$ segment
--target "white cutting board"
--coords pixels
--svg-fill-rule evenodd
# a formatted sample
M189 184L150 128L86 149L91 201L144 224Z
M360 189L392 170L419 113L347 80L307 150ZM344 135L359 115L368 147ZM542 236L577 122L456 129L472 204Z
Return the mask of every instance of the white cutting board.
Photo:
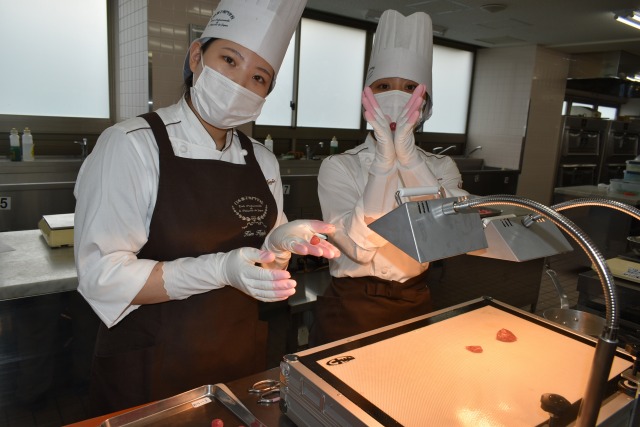
M533 426L549 420L549 414L540 408L540 396L545 393L560 394L573 403L582 398L589 375L595 348L499 309L487 306L371 345L332 356L316 362L404 426ZM517 335L517 342L507 343L496 341L496 333L504 327ZM630 367L631 361L615 357L610 379ZM355 360L334 366L327 366L326 361L340 356L352 356ZM464 348L471 345L483 346L483 353L473 353Z

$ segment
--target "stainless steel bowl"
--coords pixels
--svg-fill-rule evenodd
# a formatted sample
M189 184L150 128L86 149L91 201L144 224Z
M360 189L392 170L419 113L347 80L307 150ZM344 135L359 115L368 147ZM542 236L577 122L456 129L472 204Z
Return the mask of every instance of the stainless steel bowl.
M628 238L627 236L628 245L630 249L635 255L640 256L640 236L629 236Z
M594 314L577 310L564 308L554 308L552 309L548 309L543 312L543 317L547 319L563 325L569 328L584 334L597 337L602 333L605 325L605 319Z

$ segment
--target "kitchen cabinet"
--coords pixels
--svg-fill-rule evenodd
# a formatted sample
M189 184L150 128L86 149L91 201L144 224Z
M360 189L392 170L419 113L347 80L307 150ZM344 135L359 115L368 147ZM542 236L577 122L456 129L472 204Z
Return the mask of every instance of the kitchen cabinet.
M509 194L514 195L516 194L519 171L518 170L499 168L485 166L479 170L463 170L461 173L463 184L462 188L471 194L481 196L496 194Z
M62 157L38 158L32 162L18 162L2 161L0 168L0 232L25 230L34 229L42 215L72 213L75 209L75 199L73 192L77 175L82 164L82 160Z
M575 223L581 230L585 232L606 259L612 258L627 252L627 237L631 235L640 235L640 222L625 213L609 207L593 206L583 206L563 210L562 214ZM607 199L627 204L636 208L640 206L640 195L619 193L610 191L605 187L590 185L562 187L555 187L553 202L555 204L570 201L574 199L585 198ZM580 266L591 267L591 260L581 251L579 255ZM575 242L570 242L575 246Z
M51 156L51 158L39 158L32 162L15 162L3 161L0 170L0 232L27 230L35 229L42 215L74 213L76 200L73 194L75 183L82 161L78 159ZM321 211L317 194L317 176L321 161L293 160L279 160L283 180L284 210L290 220L305 218L321 219Z
M0 184L37 183L75 181L82 163L81 159L77 159L69 157L48 156L42 156L31 162L13 162L6 160L0 160Z

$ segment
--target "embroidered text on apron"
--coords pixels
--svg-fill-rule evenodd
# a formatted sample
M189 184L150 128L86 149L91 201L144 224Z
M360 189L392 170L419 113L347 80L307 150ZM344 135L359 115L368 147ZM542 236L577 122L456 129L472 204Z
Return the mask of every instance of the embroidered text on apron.
M315 308L314 323L309 343L314 346L341 339L428 313L432 310L430 292L426 283L427 271L403 283L381 279L373 276L353 278L349 277L336 278L332 277L328 288L323 296L318 296Z
M258 302L235 288L227 286L181 300L141 306L110 329L101 323L94 359L90 397L96 414L106 413L164 398L207 384L230 381L265 369L266 357L267 324L258 320ZM148 240L137 257L167 262L184 257L197 257L206 253L225 252L242 247L260 247L266 235L276 222L277 206L254 154L251 141L238 131L242 147L247 153L244 166L221 161L183 158L175 156L164 124L156 112L142 115L150 124L159 149L159 180L157 200L150 225Z

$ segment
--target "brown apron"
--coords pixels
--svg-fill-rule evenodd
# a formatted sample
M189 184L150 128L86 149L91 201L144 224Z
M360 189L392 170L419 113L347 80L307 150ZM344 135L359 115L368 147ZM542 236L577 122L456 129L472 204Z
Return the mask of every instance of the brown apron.
M96 414L103 414L168 397L203 385L225 382L264 370L266 365L267 323L258 319L258 302L235 288L229 286L179 300L141 306L110 329L101 323L94 356L90 392L92 411ZM251 141L238 131L242 147L246 152L246 166L222 161L175 157L164 123L155 112L141 116L150 123L159 151L159 182L157 200L150 225L148 241L138 254L138 258L166 261L218 252L225 252L242 247L260 247L266 235L276 222L277 206L254 154Z
M403 283L381 279L373 276L353 278L349 277L336 278L332 277L329 287L323 296L318 296L315 307L314 324L312 328L310 339L310 345L315 346L341 339L428 313L432 310L430 292L427 283L428 270L423 273Z

